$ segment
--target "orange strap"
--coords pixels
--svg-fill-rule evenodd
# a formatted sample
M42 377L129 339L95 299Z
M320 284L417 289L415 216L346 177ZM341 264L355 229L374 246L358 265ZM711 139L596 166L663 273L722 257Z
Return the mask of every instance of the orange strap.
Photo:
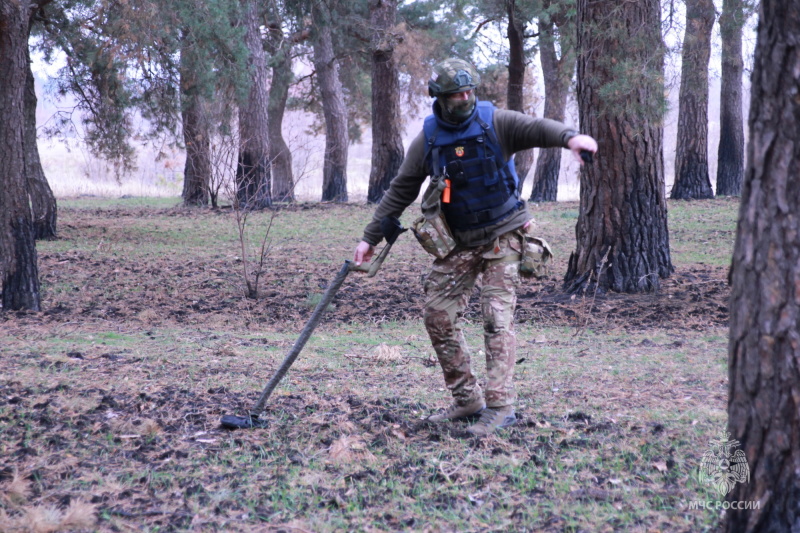
M445 188L442 193L442 203L446 203L444 204L450 203L451 197L451 183L449 179L445 179Z

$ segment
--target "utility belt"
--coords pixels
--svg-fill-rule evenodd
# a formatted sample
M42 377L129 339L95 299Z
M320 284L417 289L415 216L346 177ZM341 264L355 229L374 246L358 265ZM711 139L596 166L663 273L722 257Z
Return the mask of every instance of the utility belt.
M520 237L522 253L518 254L511 254L498 260L502 262L512 262L519 261L519 272L522 277L529 278L541 278L547 276L547 264L553 256L552 251L545 239L531 235L529 232L532 226L526 230L521 228L514 232ZM439 214L432 218L420 217L413 224L411 229L425 251L439 259L443 259L456 249L457 245L443 214Z

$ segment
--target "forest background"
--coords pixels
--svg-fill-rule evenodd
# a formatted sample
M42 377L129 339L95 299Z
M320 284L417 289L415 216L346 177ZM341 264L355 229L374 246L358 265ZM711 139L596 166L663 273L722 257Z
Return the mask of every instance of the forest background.
M535 202L536 217L561 250L551 273L521 294L517 318L525 352L518 360L520 425L481 442L463 442L459 425L432 426L423 419L442 399L432 394L441 380L418 320L424 259L408 239L398 246L382 278L373 282L351 279L304 359L266 412L270 427L247 434L222 432L220 414L248 409L258 386L276 365L327 284L329 267L352 249L351 227L362 228L373 210L345 188L347 149L363 132L366 88L356 83L367 65L335 52L333 27L366 19L333 13L331 2L269 4L270 8L302 8L297 33L246 15L241 26L174 26L193 10L164 10L164 33L146 33L126 2L96 4L68 2L82 22L20 10L21 3L0 0L0 21L16 33L1 35L10 76L0 78L0 88L19 97L3 108L13 120L2 121L2 239L4 356L0 456L13 458L0 472L0 521L5 529L120 528L145 523L153 529L322 529L453 529L648 530L705 530L723 523L728 530L788 530L797 462L798 295L785 290L798 280L797 161L796 98L799 70L782 67L797 58L798 13L782 2L762 1L753 71L750 157L731 262L738 188L728 198L669 203L669 240L663 161L663 113L668 103L662 60L675 61L680 3L577 1L578 53L576 84L579 120L606 150L580 173L580 203ZM76 136L113 163L107 173L122 183L137 167L142 140L160 141L155 158L169 171L134 176L142 186L180 181L180 144L187 149L181 197L145 198L59 198L59 232L55 240L55 203L44 209L38 152L29 137L31 91L22 91L31 24L66 23L49 36L72 53L55 89L78 99L78 113L68 108L44 128ZM310 62L319 82L291 95L312 114L298 118L302 163L324 150L302 145L326 123L321 200L263 210L295 194L295 187L272 189L264 161L287 174L259 136L277 132L251 127L268 107L262 99L286 73L312 83L304 71L272 65L272 79L264 75L266 48L313 37ZM398 62L406 100L418 102L431 62L443 55L468 55L484 72L483 96L513 108L526 106L519 75L519 46L489 57L473 38L494 19L474 17L476 6L456 3L414 15L428 32L413 35L417 52ZM728 6L744 14L754 7L726 0L720 15L709 1L688 5L681 87L675 160L690 186L678 198L714 197L703 155L714 154L707 140L707 36ZM744 448L753 477L726 494L699 473L701 452L733 446L730 435ZM251 54L203 55L204 46L234 30ZM367 201L377 201L396 159L377 164L373 147ZM722 514L704 505L717 491L725 502L763 503ZM249 92L215 93L238 74L250 74ZM232 185L219 197L206 178L222 167ZM373 94L373 121L402 114ZM154 69L136 47L142 35L164 62ZM204 151L221 148L232 165L217 165ZM466 316L470 336L480 336L473 303ZM508 10L508 41L524 38ZM740 88L745 74L739 69L720 91ZM246 225L267 230L272 240L243 234ZM233 210L190 208L219 203L230 200ZM384 53L386 41L369 39L374 55ZM246 56L254 68L225 70ZM144 116L154 132L132 128ZM400 6L411 11L433 5L420 2ZM452 14L463 23L442 28ZM307 238L325 234L326 247ZM302 165L297 178L315 173Z
M59 71L65 67L65 56L59 53L46 62L41 51L33 51L33 70L39 102L36 112L36 123L40 132L39 149L43 168L55 195L61 197L81 195L179 196L183 187L185 150L181 142L164 138L154 142L137 142L133 169L123 174L115 172L111 163L82 142L83 129L78 114L74 115L75 98L58 90ZM470 51L464 55L481 69L493 71L492 98L498 106L506 107L507 99L501 83L508 83L508 74L499 71L508 55L507 20L468 10L448 19L444 12L439 13L440 24L433 29L446 35L450 26L459 26L451 35L464 40L457 48ZM321 195L325 137L320 116L296 104L287 110L282 126L284 136L293 155L294 172L298 179L294 190L297 200L318 201ZM682 2L667 2L664 6L664 37L668 50L665 75L668 106L664 121L664 158L667 196L673 184L678 121L682 40L684 27L685 7ZM715 24L711 37L711 52L709 65L708 138L708 168L712 186L716 185L717 160L715 156L719 142L720 122L721 45L719 25ZM369 183L372 131L362 123L358 137L351 140L347 165L348 191L353 201L366 201ZM422 120L430 111L432 99L427 96L424 77L419 84L404 85L412 92L404 97L402 105L402 141L405 148L421 128ZM540 55L537 51L536 38L531 38L527 48L525 80L525 111L535 116L544 116L545 92ZM416 51L412 38L400 43L400 56L420 63L410 70L415 76L427 76L426 67L453 52L446 45L437 50ZM755 40L756 17L750 15L743 25L743 117L749 109L749 77ZM578 199L578 164L565 153L561 158L557 198L561 201ZM295 80L309 76L314 70L306 49L299 53L293 67ZM578 128L578 117L573 78L566 103L565 124ZM526 199L532 192L535 159L524 182L522 194ZM68 130L52 128L60 115L66 112L72 116ZM529 34L537 34L539 19L532 19L525 31ZM302 98L303 84L292 89L293 96ZM722 9L722 0L715 0L718 15ZM138 118L140 126L147 129L146 121ZM399 22L404 17L401 4ZM407 2L424 6L425 2ZM421 10L435 9L428 5Z

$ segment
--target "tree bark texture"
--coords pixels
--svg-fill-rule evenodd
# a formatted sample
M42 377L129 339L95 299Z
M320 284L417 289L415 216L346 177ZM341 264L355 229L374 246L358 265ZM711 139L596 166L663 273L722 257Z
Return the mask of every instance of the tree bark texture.
M316 26L313 42L314 56L314 64L321 94L326 133L326 138L323 171L322 201L347 202L348 198L347 187L348 131L348 115L344 100L342 85L339 74L339 66L334 51L331 28L331 17L324 3L315 3L312 12Z
M25 170L25 146L26 126L25 103L26 80L29 69L28 57L29 3L10 0L0 0L0 276L3 310L40 310L40 295L32 213L29 201Z
M708 68L711 45L711 32L716 18L713 0L686 0L687 18L683 46L676 156L675 163L675 177L671 193L671 199L704 199L713 197L708 168Z
M243 9L245 31L245 43L249 53L249 77L250 87L247 100L239 106L239 151L236 174L237 198L239 206L251 209L262 209L272 204L272 191L270 162L268 105L269 101L269 71L260 31L260 18L255 0L244 0Z
M575 62L574 50L563 38L561 42L561 60L557 56L555 42L555 25L551 23L546 29L540 33L539 45L545 91L544 117L560 121L564 121L568 89ZM535 202L555 202L557 198L558 182L560 171L562 152L562 148L551 148L549 149L540 149L535 171L530 201Z
M524 47L524 27L523 22L519 15L515 0L509 0L507 4L508 25L507 34L509 45L509 60L508 71L509 79L507 89L507 105L508 109L525 113L524 93L526 62ZM520 181L519 188L520 192L533 163L534 157L534 149L519 151L514 156L515 167Z
M38 150L36 122L36 113L37 101L34 77L31 69L29 53L26 46L26 53L28 53L28 65L26 75L25 100L25 172L33 217L34 239L49 239L56 237L57 223L57 203L43 170Z
M404 153L402 141L398 70L394 54L397 37L392 33L395 25L397 0L370 0L370 21L372 29L372 155L367 201L371 203L379 203L393 178L397 173L404 158Z
M270 84L268 110L269 120L269 143L273 182L273 200L281 202L294 202L294 179L292 165L292 154L283 137L282 128L289 90L292 80L292 64L290 49L286 47L275 50L273 57L272 79Z
M573 292L595 288L626 292L643 292L658 289L661 279L673 272L670 256L663 166L663 45L660 32L660 8L658 0L619 3L614 0L578 0L577 5L578 29L578 92L579 116L582 129L598 140L599 148L594 164L584 166L580 178L580 208L576 231L577 249L570 257L564 288Z
M760 509L743 510L731 508L726 514L725 529L729 532L777 532L800 531L800 354L800 178L800 13L793 2L762 0L752 82L747 167L742 194L733 260L729 349L729 393L728 408L730 437L740 442L750 468L750 482L736 484L728 497L729 501L760 501Z
M210 145L210 128L207 114L204 108L203 99L193 73L195 66L192 60L191 43L185 43L181 51L181 104L183 135L186 151L186 160L184 170L184 183L182 197L184 206L204 206L209 204L209 188L212 173Z
M742 45L742 31L745 16L742 0L723 0L723 10L719 21L722 41L721 64L720 117L720 140L718 150L718 161L716 183L716 195L721 196L740 196L744 172L744 125L742 107L742 80L743 68Z

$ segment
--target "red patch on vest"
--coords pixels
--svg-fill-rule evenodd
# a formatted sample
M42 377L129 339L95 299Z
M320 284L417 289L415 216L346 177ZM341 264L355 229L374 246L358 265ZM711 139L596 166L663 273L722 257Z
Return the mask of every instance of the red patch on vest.
M455 155L458 157L463 157L465 153L465 148L462 146L457 146L459 147L455 147Z

